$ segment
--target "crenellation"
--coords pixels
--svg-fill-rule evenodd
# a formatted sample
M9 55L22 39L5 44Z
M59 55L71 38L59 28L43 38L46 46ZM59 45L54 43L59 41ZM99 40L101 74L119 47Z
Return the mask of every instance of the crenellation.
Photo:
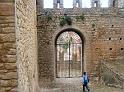
M100 0L91 0L91 7L97 7L98 8L102 6L100 5L100 3L101 5Z

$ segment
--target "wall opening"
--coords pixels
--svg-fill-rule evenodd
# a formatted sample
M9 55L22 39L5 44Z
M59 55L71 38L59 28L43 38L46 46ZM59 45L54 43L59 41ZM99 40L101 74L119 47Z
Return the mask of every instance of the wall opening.
M79 0L76 0L76 7L79 7Z
M57 8L60 8L60 0L57 0Z
M64 9L65 8L73 8L73 0L63 0Z
M53 8L53 0L43 0L43 4L44 8Z
M82 73L84 69L83 67L84 67L83 63L84 59L83 61L84 44L84 40L78 33L74 31L74 29L69 30L71 29L67 30L66 30L58 35L56 41L55 46L56 44L55 48L56 46L56 77L59 78L68 78L81 77L82 75Z
M98 1L95 1L94 3L94 7L98 7Z
M113 3L113 7L115 7L115 5L116 1L114 0Z

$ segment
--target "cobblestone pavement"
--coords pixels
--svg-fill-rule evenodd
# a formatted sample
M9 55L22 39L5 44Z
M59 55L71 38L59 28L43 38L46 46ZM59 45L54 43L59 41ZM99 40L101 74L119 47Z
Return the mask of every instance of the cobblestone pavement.
M61 79L57 79L56 81L56 85L55 88L45 89L41 89L41 92L83 92L81 83L81 79L79 78L74 78L76 79L70 78L71 79L67 78L63 79L65 78ZM99 83L92 82L89 84L90 90L90 92L124 92L124 89L115 88L113 87L109 87L101 85L97 84Z

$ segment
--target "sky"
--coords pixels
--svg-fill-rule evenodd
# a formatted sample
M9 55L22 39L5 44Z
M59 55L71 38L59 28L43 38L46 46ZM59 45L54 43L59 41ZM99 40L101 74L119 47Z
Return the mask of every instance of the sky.
M44 8L53 8L53 0L44 0ZM63 0L64 4L64 8L74 8L72 7L73 3L73 0ZM90 8L91 6L91 0L82 0L82 7L85 8ZM101 7L108 7L108 0L101 0Z

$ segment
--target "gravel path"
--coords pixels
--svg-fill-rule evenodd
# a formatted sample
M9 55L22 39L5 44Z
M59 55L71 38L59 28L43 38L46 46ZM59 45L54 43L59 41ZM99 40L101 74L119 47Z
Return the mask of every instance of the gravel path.
M74 78L76 79L70 78L64 78L62 79L58 79L56 80L56 84L55 88L46 89L42 89L39 91L44 92L83 92L81 82L80 83L81 79L82 78ZM91 91L89 92L124 92L124 89L115 88L113 87L109 87L97 84L93 82L92 82L89 84L90 88Z

